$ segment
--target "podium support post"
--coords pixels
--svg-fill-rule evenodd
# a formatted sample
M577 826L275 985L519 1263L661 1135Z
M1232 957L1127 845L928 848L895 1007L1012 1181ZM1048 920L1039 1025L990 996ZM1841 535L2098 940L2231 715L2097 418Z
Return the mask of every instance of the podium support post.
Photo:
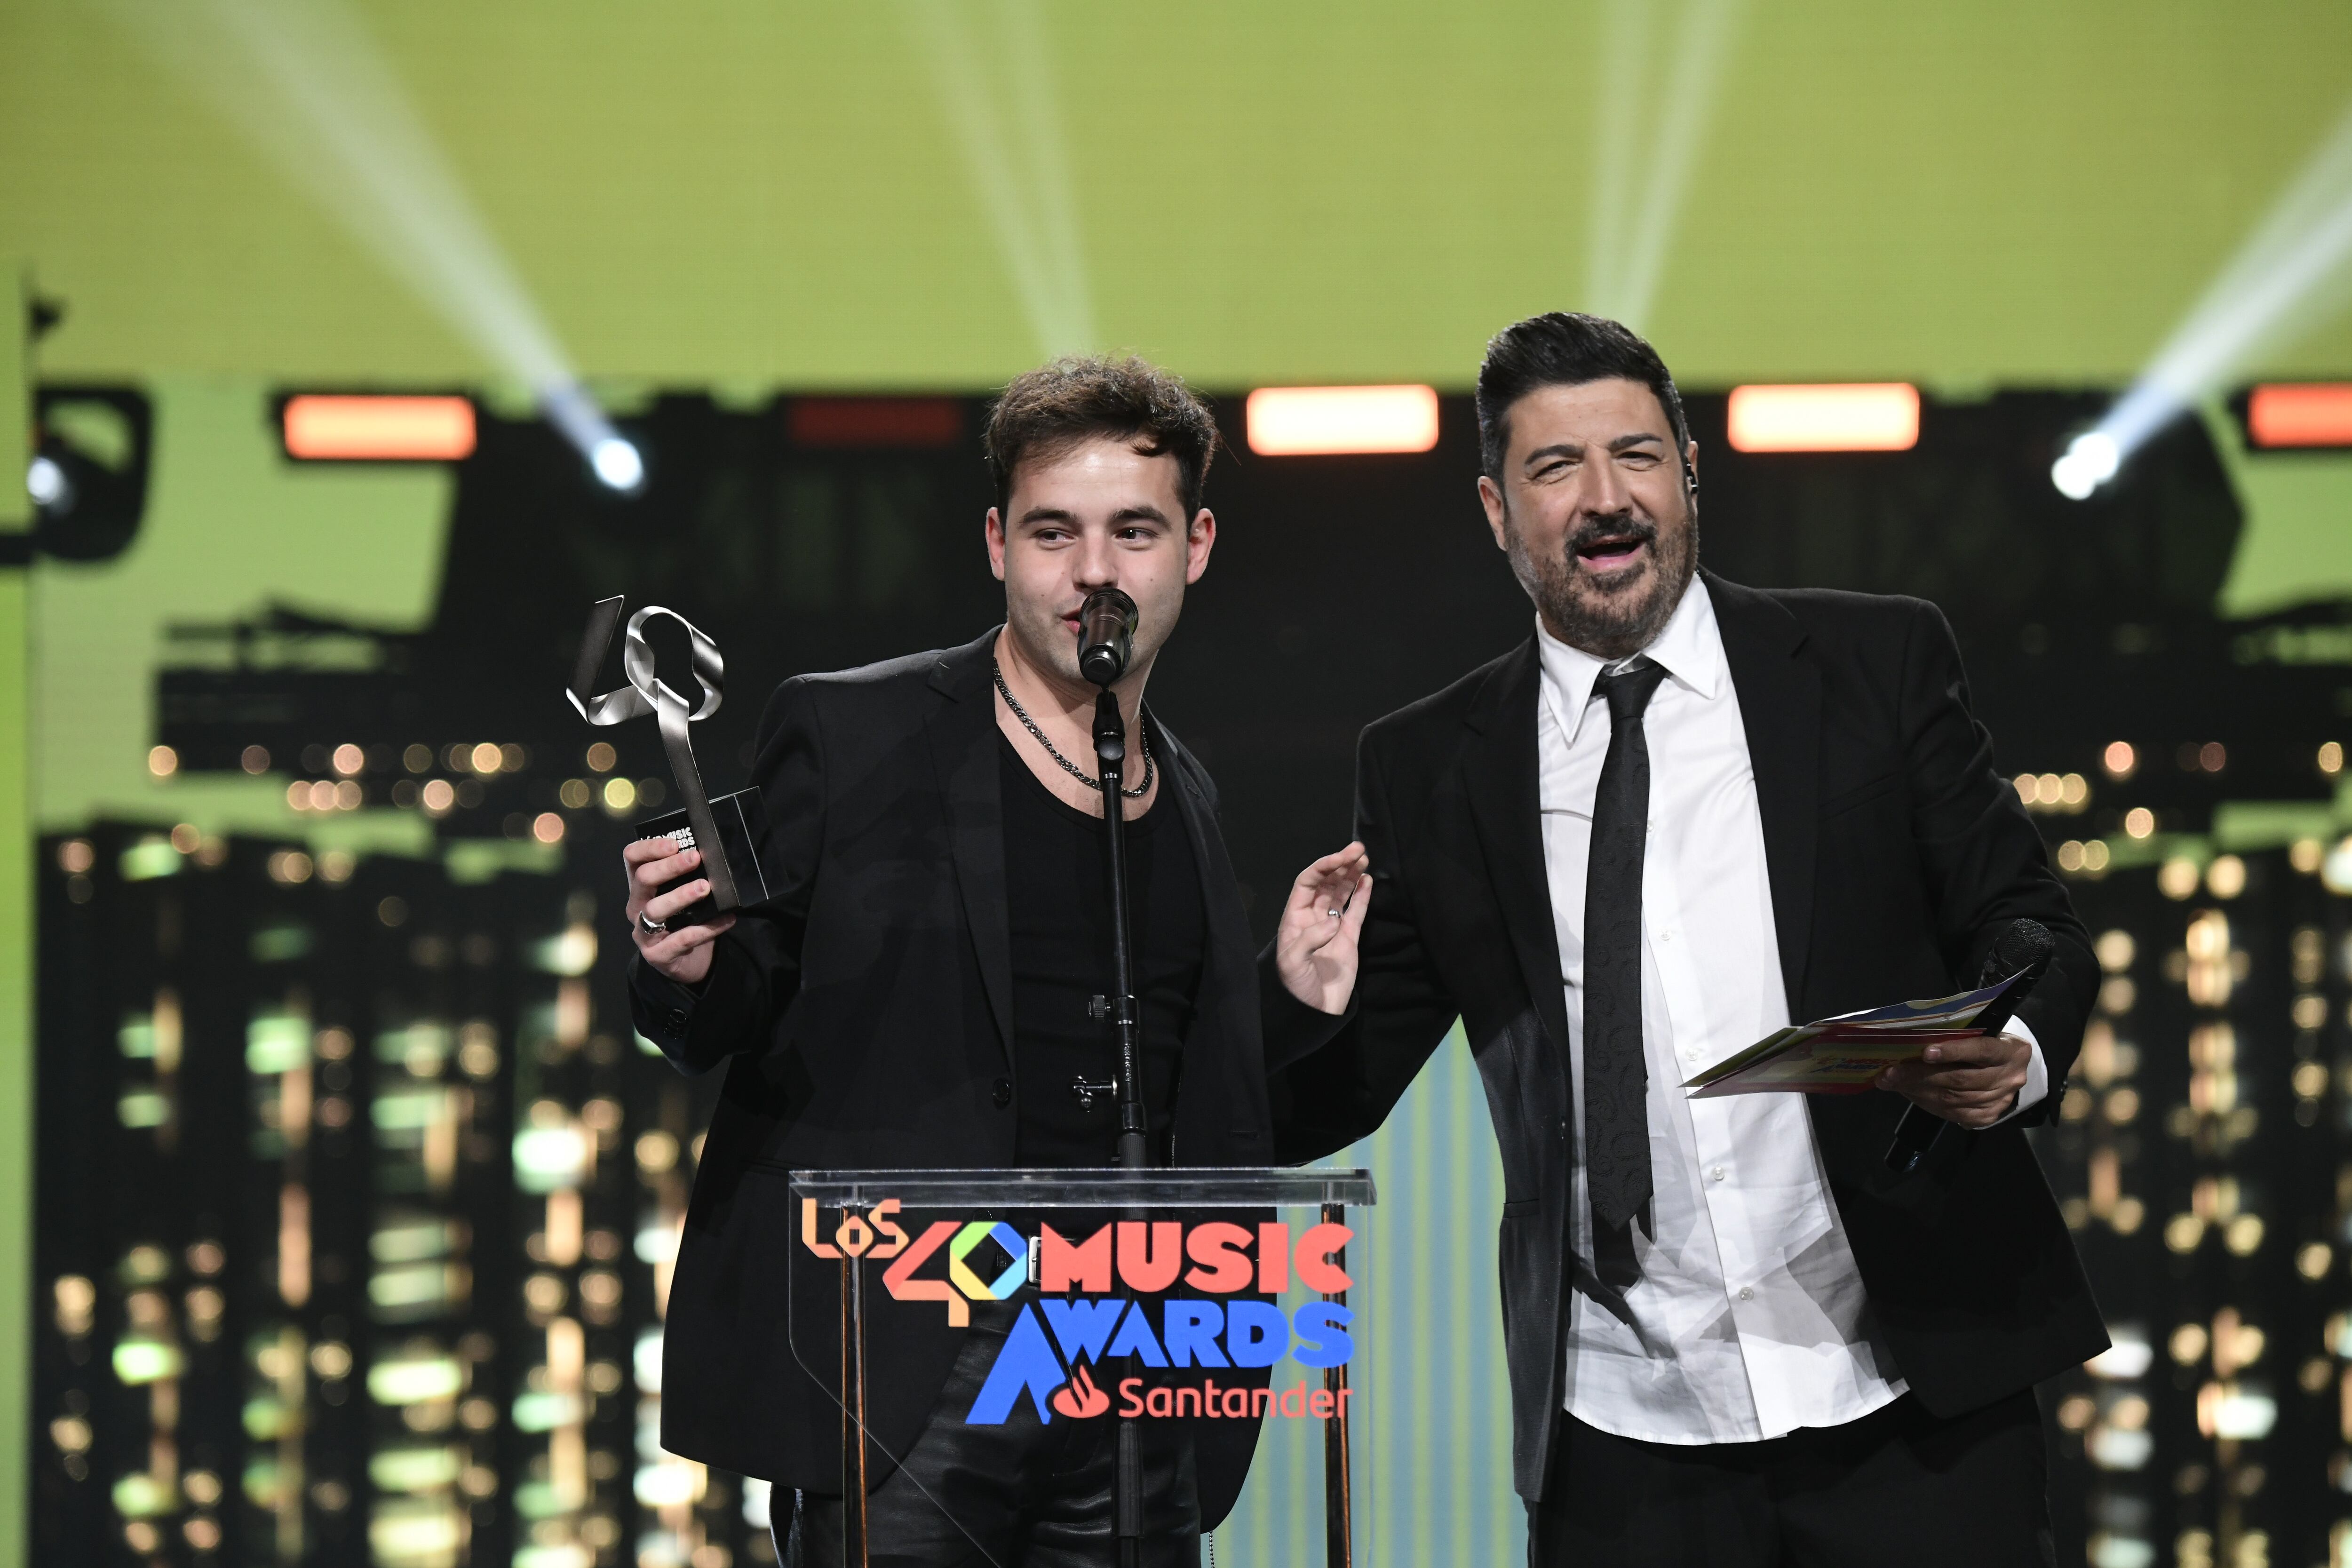
M1348 1386L1348 1369L1344 1363L1324 1369L1324 1386L1332 1398L1333 1415L1326 1421L1324 1465L1328 1568L1352 1568L1351 1478L1348 1417L1345 1396ZM1344 1224L1344 1205L1327 1202L1320 1208L1321 1218L1326 1224ZM1347 1291L1325 1294L1325 1300L1345 1306ZM1335 1261L1344 1269L1345 1248L1335 1255Z
M841 1258L842 1311L843 1497L844 1563L851 1568L864 1568L867 1561L867 1508L866 1418L866 1332L862 1258L845 1252Z
M1117 1060L1117 1100L1120 1123L1118 1153L1120 1167L1139 1170L1150 1163L1141 1062L1139 1005L1135 991L1124 826L1125 726L1115 694L1107 683L1098 691L1093 728L1103 806L1114 986L1109 1000ZM1134 1416L1123 1411L1118 1416L1113 1490L1118 1568L1140 1568L1142 1540L1140 1430ZM1137 1370L1130 1357L1120 1372L1130 1376Z

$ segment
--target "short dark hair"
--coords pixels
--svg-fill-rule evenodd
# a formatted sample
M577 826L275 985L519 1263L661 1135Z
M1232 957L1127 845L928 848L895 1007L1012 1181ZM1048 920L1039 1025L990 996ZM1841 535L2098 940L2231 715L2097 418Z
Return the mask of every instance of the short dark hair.
M1173 456L1179 468L1179 489L1187 521L1201 510L1207 470L1219 443L1218 428L1206 404L1176 375L1138 357L1074 356L1060 358L1022 375L1007 385L992 408L982 439L1000 509L1008 509L1014 472L1022 461L1057 457L1087 439L1101 437L1128 441L1140 456Z
M1509 440L1508 413L1520 398L1549 384L1573 385L1618 377L1643 383L1654 393L1669 422L1678 459L1687 468L1688 426L1674 380L1653 345L1622 323L1590 314L1554 311L1522 320L1496 333L1488 344L1477 380L1476 405L1483 472L1500 483Z

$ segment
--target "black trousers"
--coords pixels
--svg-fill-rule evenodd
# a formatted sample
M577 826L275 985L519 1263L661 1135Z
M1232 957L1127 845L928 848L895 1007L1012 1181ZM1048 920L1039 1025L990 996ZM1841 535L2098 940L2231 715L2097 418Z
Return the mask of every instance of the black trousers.
M876 1568L1109 1568L1118 1562L1112 1497L1118 1422L1113 1416L1042 1422L1025 1395L1001 1426L972 1426L962 1424L1004 1339L1012 1314L983 1306L974 1311L971 1331L939 1399L930 1423L897 1468L867 1495L868 1562ZM1199 1568L1200 1519L1193 1447L1183 1423L1146 1419L1136 1424L1142 1441L1143 1560L1148 1568ZM782 1568L835 1568L843 1562L843 1499L801 1492L787 1513L780 1492L772 1526Z
M1804 1429L1765 1442L1688 1447L1644 1442L1606 1434L1566 1415L1541 1502L1528 1505L1530 1568L1621 1563L1720 1568L1876 1568L1897 1562L1908 1568L2049 1568L2055 1561L2047 1508L2045 1437L2036 1400L2030 1389L1949 1420L1935 1417L1907 1395L1859 1420L1837 1427Z

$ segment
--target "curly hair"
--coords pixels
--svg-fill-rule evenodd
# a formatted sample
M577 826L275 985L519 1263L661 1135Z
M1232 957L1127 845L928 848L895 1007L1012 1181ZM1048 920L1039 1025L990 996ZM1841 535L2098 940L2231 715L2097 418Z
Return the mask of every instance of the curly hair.
M1177 376L1139 357L1074 356L1058 359L1022 375L1006 386L991 409L982 441L1001 510L1008 508L1015 468L1024 460L1058 457L1087 439L1104 437L1129 442L1139 456L1175 458L1186 521L1202 508L1207 469L1219 444L1217 426L1207 405Z

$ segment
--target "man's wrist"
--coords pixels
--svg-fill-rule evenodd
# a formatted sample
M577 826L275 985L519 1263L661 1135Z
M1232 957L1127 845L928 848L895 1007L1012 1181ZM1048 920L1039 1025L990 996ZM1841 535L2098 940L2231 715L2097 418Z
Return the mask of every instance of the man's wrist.
M2049 1079L2047 1066L2038 1041L2030 1026L2013 1017L2002 1031L2003 1037L2021 1041L2029 1048L2025 1080L2012 1099L2011 1105L1993 1124L1998 1125L2033 1109L2048 1098Z
M1276 1069L1321 1047L1345 1027L1360 1000L1360 985L1351 990L1347 1005L1339 1013L1328 1013L1298 997L1282 973L1272 946L1261 952L1261 1018L1266 1066Z
M1337 1007L1327 1005L1322 997L1322 988L1310 980L1305 983L1294 982L1286 973L1283 977L1283 987L1292 999L1302 1006L1328 1016L1340 1016L1347 1011L1347 1003L1344 998Z
M695 1012L708 986L708 973L702 982L688 984L666 973L640 952L633 962L630 984L634 1010L640 1031L656 1039L683 1040L689 1030Z

